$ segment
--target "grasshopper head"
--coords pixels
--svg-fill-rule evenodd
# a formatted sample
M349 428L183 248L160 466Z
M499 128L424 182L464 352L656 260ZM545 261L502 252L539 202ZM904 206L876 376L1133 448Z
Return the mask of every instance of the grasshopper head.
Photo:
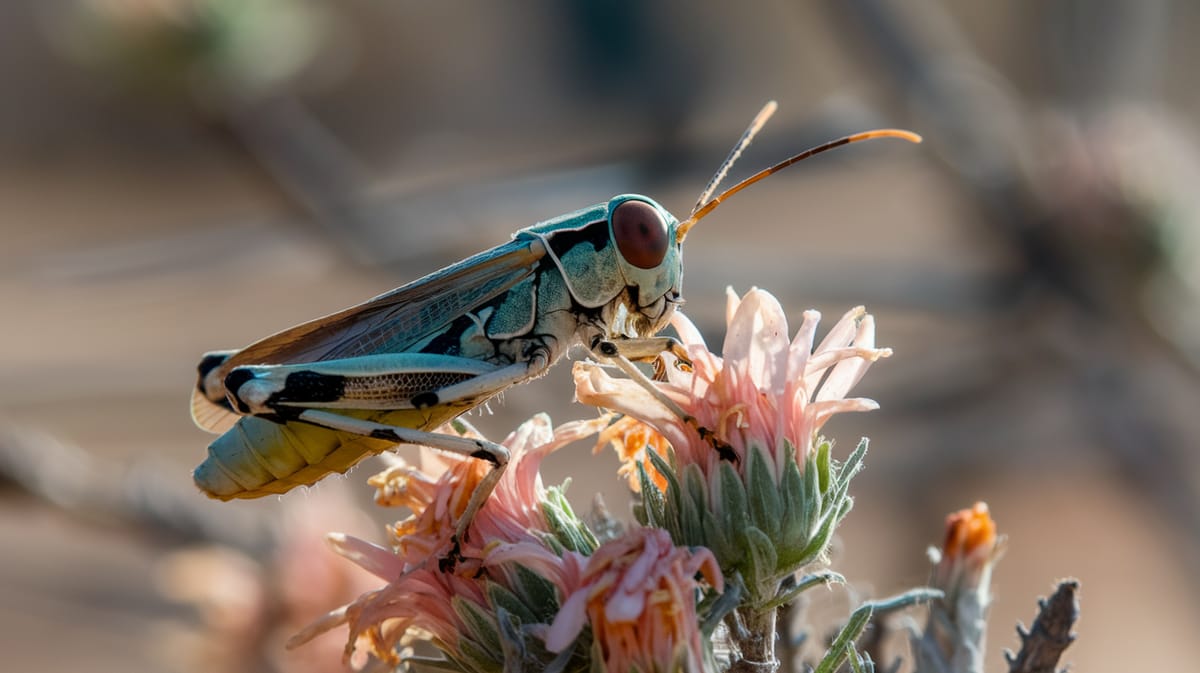
M681 257L681 241L677 240L678 220L653 200L641 195L621 195L611 198L606 206L610 239L617 252L618 268L625 282L625 290L606 307L606 320L611 334L638 337L653 335L665 326L681 297L682 262Z

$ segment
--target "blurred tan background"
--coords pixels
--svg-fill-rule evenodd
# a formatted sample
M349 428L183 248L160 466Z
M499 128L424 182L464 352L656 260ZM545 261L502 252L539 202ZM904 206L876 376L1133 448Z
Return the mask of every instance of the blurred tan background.
M797 320L804 307L820 307L828 322L860 302L877 314L880 343L896 349L860 386L883 410L838 420L827 429L844 450L866 434L872 446L834 562L863 597L891 593L926 580L925 546L938 542L945 513L986 499L1010 547L997 572L989 661L994 671L1057 578L1080 577L1083 615L1066 659L1076 671L1186 670L1195 659L1190 637L1200 628L1200 473L1195 439L1200 431L1200 248L1197 135L1200 7L1187 1L962 3L871 0L763 3L584 1L519 4L260 0L33 0L0 3L0 458L6 477L0 497L0 669L44 671L335 670L341 635L282 659L280 637L365 586L319 544L327 529L380 537L366 502L368 466L274 501L222 504L203 499L189 478L211 438L191 424L186 405L198 358L373 296L507 238L513 230L623 192L641 192L684 214L760 104L777 98L781 110L734 170L735 179L826 139L876 126L905 126L926 136L922 147L879 141L830 153L755 186L708 217L686 243L686 310L719 345L725 286L769 288ZM539 409L562 421L594 413L570 402L569 364L545 379L509 392L473 420L497 439ZM599 489L619 515L627 511L612 457L575 445L552 457L549 481L574 478L570 493L581 510Z

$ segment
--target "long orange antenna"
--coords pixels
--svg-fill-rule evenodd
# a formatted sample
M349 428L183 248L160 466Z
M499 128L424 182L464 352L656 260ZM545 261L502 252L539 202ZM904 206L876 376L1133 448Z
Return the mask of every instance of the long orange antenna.
M757 173L739 182L694 210L691 216L678 225L676 235L677 242L682 243L690 229L701 219L711 212L726 198L765 178L811 156L848 144L876 138L896 138L915 143L923 142L918 134L906 130L896 129L878 129L855 134L834 140L802 152Z

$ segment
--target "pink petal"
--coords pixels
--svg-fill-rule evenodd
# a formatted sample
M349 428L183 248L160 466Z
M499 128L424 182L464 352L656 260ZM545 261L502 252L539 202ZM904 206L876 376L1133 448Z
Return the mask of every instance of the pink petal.
M403 564L399 557L391 550L358 538L340 533L330 533L325 537L328 543L335 552L382 579L390 581L396 579L403 571Z
M584 627L586 620L586 609L588 594L586 588L574 592L563 603L546 633L545 644L547 650L553 652L561 652L572 644Z
M645 609L646 601L646 593L635 589L629 592L617 591L605 604L605 619L610 622L617 623L635 622Z
M786 317L780 304L770 293L753 288L741 301L733 318L728 326L723 355L727 366L735 366L749 375L751 383L760 391L781 394L785 384L788 342ZM746 363L740 367L732 363Z
M680 311L675 311L670 320L670 324L675 329L679 336L680 341L686 345L691 345L706 346L701 334L692 321L688 318Z
M726 286L726 302L725 319L726 325L729 325L732 321L741 301L741 300L731 286Z

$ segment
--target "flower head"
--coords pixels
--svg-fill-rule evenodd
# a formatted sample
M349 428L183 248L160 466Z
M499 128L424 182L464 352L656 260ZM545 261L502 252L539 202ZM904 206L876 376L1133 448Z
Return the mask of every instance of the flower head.
M822 555L835 526L851 508L846 485L860 465L865 443L840 467L830 457L830 443L818 439L820 428L837 412L874 410L873 400L845 397L875 360L892 352L874 346L874 319L860 307L847 312L814 349L819 313L807 311L796 337L789 339L787 322L779 302L767 292L755 289L740 299L730 291L727 312L728 329L721 356L708 350L694 325L678 311L672 320L690 359L690 367L667 367L667 381L653 383L678 409L671 409L636 380L613 377L599 365L579 362L574 370L578 400L627 415L600 436L616 444L629 469L637 473L642 494L642 521L670 530L677 544L712 548L726 575L738 572L747 580L751 602L763 605L774 599L781 579Z
M986 634L986 615L991 601L990 580L992 569L1002 552L1003 538L997 536L995 524L985 503L979 502L972 507L952 513L946 519L943 546L929 550L935 563L931 584L944 592L944 598L932 606L928 624L922 638L913 645L922 670L983 671Z
M391 528L392 548L337 533L327 537L335 550L388 583L331 613L292 640L293 646L340 624L348 623L351 631L346 655L357 654L356 664L363 663L366 651L388 662L398 663L398 650L414 636L428 637L453 660L498 663L502 654L493 646L501 636L497 607L501 602L510 613L516 604L527 606L526 617L547 622L579 565L573 556L560 554L564 548L590 550L596 544L556 490L543 487L538 469L543 458L556 448L599 431L607 419L570 423L553 430L548 417L541 413L522 425L504 441L512 459L495 490L475 517L460 551L464 559L448 569L437 563L449 551L454 530L472 492L489 467L482 461L460 456L443 456L440 475L435 477L400 463L371 478L379 503L409 506L414 514Z
M585 403L612 409L641 420L666 437L681 464L698 464L706 475L714 474L722 458L709 439L700 436L696 426L708 430L716 440L732 449L734 461L744 466L751 448L768 451L774 476L778 477L789 452L799 452L802 460L822 427L837 412L874 410L878 405L870 399L845 397L874 361L891 354L890 349L874 347L874 320L861 306L846 313L820 344L813 348L820 313L806 310L799 332L789 342L787 321L779 302L767 291L753 289L740 299L730 290L728 294L726 339L720 356L709 351L695 326L678 311L671 320L691 359L691 370L668 366L668 381L658 384L661 391L696 421L692 424L672 413L633 380L610 377L604 369L588 363L578 363L575 372L577 397Z
M690 671L704 671L704 641L701 637L696 607L697 574L717 591L723 590L723 578L712 553L706 549L690 550L675 546L667 532L661 529L637 528L601 546L588 558L576 585L571 588L546 636L546 647L553 652L563 651L573 644L586 625L591 629L594 651L602 658L606 670L612 673Z
M1001 540L997 536L996 525L985 502L977 502L972 507L952 513L946 517L944 541L933 574L933 585L947 592L948 599L963 591L971 591L987 585L993 563L1001 550Z

